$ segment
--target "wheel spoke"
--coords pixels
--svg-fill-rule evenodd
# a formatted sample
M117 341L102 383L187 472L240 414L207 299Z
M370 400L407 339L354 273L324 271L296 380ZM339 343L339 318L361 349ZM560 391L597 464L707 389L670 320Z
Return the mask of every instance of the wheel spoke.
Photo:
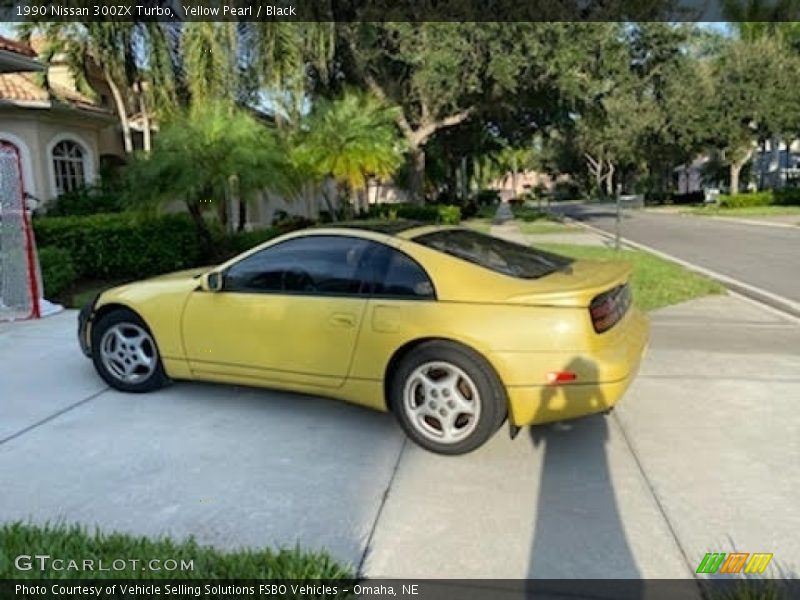
M459 413L470 415L474 415L476 407L474 402L465 397L458 385L454 385L451 389L451 394Z
M119 327L118 327L113 330L113 338L116 342L116 346L127 344L127 340L122 331Z

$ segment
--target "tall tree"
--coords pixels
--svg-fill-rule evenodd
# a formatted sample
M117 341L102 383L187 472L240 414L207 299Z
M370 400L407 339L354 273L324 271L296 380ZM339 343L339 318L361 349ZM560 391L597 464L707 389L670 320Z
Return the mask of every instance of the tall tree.
M344 74L357 84L364 85L379 97L402 108L396 120L408 147L411 174L409 185L412 197L421 202L424 192L425 144L439 131L465 122L493 103L512 102L511 96L524 87L537 87L553 73L547 50L556 47L547 36L556 34L559 26L550 23L424 22L338 23L337 32L339 63Z
M781 45L771 38L760 38L749 42L741 40L731 41L714 63L713 76L714 87L708 99L708 115L712 133L730 168L730 194L738 194L741 169L751 158L757 137L783 132L793 127L797 119L797 109L792 97L794 83L800 76L800 66L795 58L788 56Z

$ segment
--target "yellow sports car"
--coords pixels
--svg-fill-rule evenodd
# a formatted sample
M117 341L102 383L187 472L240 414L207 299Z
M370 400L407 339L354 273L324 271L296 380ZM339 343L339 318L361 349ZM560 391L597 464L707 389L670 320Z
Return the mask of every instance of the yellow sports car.
M389 224L316 228L290 233L269 241L217 267L180 272L106 290L79 313L79 344L108 385L130 392L152 391L172 380L201 380L261 386L333 397L394 414L409 437L428 450L448 454L468 453L488 440L508 418L513 436L520 426L572 418L611 409L631 382L647 343L647 318L631 304L627 263L578 261L462 228L395 222Z

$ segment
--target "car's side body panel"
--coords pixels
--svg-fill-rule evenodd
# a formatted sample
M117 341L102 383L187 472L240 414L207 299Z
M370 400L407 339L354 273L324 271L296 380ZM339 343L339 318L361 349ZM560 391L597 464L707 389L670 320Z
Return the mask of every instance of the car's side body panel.
M200 378L217 374L238 375L248 380L261 379L265 381L315 385L324 388L340 387L348 373L367 304L366 298L302 296L275 294L229 293L213 293L200 290L190 294L182 316L182 331L186 355L193 373Z
M400 249L422 266L432 279L437 299L406 299L371 297L324 297L307 294L204 292L196 275L208 269L197 269L115 288L102 294L93 309L95 316L112 305L128 306L146 322L154 336L168 376L177 379L193 379L253 385L326 395L385 411L384 382L392 358L401 349L420 340L443 339L459 343L482 355L496 372L506 389L512 423L520 425L563 419L604 410L614 405L633 378L647 341L647 319L632 307L623 319L602 335L594 332L588 308L592 297L628 280L631 268L623 263L575 263L573 269L530 281L499 274L397 236L322 228L311 232L297 232L266 243L214 270L222 270L247 255L293 237L308 235L354 235ZM574 373L574 381L548 385L548 375L559 370ZM91 317L83 331L84 341L90 339Z

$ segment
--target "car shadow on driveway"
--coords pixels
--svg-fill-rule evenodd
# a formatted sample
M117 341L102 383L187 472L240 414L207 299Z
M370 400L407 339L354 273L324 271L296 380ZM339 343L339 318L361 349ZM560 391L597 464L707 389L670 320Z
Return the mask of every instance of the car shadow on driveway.
M632 599L642 597L638 580L641 576L626 535L610 472L607 451L609 440L609 417L600 414L563 422L557 422L530 427L530 439L536 452L541 454L542 459L528 576L531 580L526 588L533 597L559 584L551 581L543 587L536 579L612 579L632 581L610 583L607 590L596 582L587 582L586 592L601 598L608 592L608 597ZM562 408L578 404L595 409L608 405L600 387L589 384L568 384L545 388L536 418L555 419ZM593 362L580 358L570 362L563 370L580 373L582 378L592 381L597 380L597 369ZM574 582L570 588L563 591L574 590Z

